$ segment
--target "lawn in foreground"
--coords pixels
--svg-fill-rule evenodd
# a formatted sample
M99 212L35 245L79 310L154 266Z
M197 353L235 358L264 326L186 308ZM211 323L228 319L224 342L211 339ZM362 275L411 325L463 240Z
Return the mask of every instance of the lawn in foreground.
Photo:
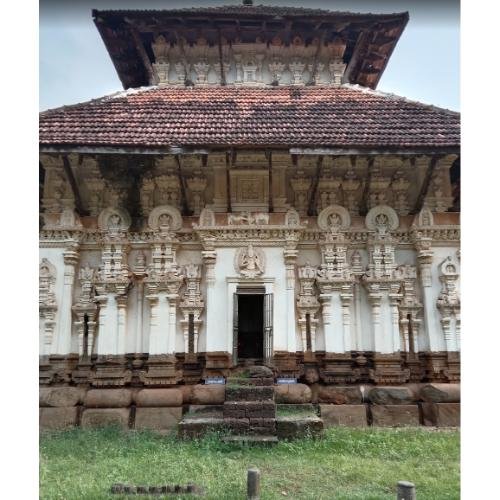
M330 428L321 440L304 439L292 442L281 442L273 447L251 447L222 443L214 436L196 441L178 441L174 435L164 437L151 432L124 432L117 429L110 428L99 430L74 429L69 431L42 434L40 441L40 499L118 499L123 497L109 493L111 485L118 482L135 485L185 484L192 482L204 488L207 499L222 500L246 499L246 469L256 465L261 471L262 500L291 498L296 499L353 499L374 500L395 498L395 486L398 480L407 480L416 483L418 500L459 499L459 432L447 430L438 431L419 428L407 429L360 429ZM141 498L160 498L141 495ZM195 498L179 496L175 498Z

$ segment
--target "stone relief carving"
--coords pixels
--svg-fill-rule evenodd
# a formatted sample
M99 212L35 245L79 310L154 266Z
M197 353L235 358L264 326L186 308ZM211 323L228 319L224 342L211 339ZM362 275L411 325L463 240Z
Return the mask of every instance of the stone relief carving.
M129 228L131 224L131 217L125 209L121 208L106 208L99 214L98 221L98 226L101 231L107 231L111 233L126 232Z
M366 216L365 223L366 227L382 235L395 230L399 227L399 218L394 209L386 205L379 205L371 208Z
M318 225L322 230L327 231L336 232L345 230L349 228L351 223L350 213L344 207L337 205L331 205L322 210L318 217Z
M56 324L55 320L57 309L57 305L55 295L55 287L57 272L55 267L47 258L42 258L39 268L39 311L40 317L43 321L43 338L44 350L43 354L49 354L53 339Z
M251 225L267 225L269 222L269 215L261 212L253 213L247 211L239 214L228 214L228 225L238 225L242 224Z
M439 266L440 275L439 277L442 288L437 300L436 306L441 315L441 324L445 339L447 350L452 351L460 350L460 298L458 289L459 271L458 263L452 256L448 256Z
M183 331L185 344L184 352L188 354L193 354L198 352L198 342L199 334L202 322L201 317L205 305L204 303L200 287L201 283L201 265L190 263L185 266L184 271L186 286L184 294L179 306L183 316L180 322ZM192 332L190 332L190 322L192 325Z
M420 212L416 215L412 224L413 226L422 227L430 227L434 225L434 217L432 211L429 209L424 207Z
M294 209L292 208L288 210L287 211L285 215L285 225L288 226L292 227L296 227L300 226L300 216L298 212Z
M79 356L83 358L89 357L92 353L97 324L96 320L97 314L97 307L94 296L94 281L97 275L96 270L87 265L80 268L78 278L81 286L81 290L79 298L72 308L73 312L76 317L75 325L77 330L79 351ZM85 339L85 330L87 326L87 339Z
M151 229L157 231L159 230L164 231L178 231L182 226L182 217L178 209L173 206L163 205L154 208L151 212L148 219L148 224Z
M198 227L202 228L205 227L212 227L216 225L215 216L214 211L208 208L204 208L201 212L199 218L199 222Z
M249 278L254 278L265 273L265 253L259 248L255 248L251 243L248 247L239 249L235 255L235 270L244 277Z
M317 317L320 306L314 287L317 273L317 268L307 263L303 266L298 268L298 275L300 287L299 295L297 301L298 321L302 343L302 349L304 352L308 351L315 352L316 348L316 328L319 321Z

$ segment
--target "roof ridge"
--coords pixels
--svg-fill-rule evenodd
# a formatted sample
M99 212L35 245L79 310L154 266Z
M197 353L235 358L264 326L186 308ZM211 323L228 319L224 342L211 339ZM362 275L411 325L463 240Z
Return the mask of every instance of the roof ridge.
M399 100L413 104L416 104L426 108L455 115L460 115L460 112L446 108L427 103L413 99L393 93L374 89L356 84L345 83L339 86L352 89L360 91L364 93L376 95L389 99Z
M185 14L208 13L223 13L224 10L228 10L228 14L235 13L230 10L257 14L260 9L264 15L267 11L283 11L285 16L287 11L292 15L305 14L309 13L313 14L343 15L366 16L384 17L401 16L407 15L409 11L392 12L388 13L380 12L358 12L342 10L333 10L322 8L300 7L281 5L267 5L263 4L253 5L231 4L194 7L186 7L166 9L105 9L101 10L97 9L93 9L92 14L94 16L101 14L140 13L167 13L169 12L176 13L180 12Z

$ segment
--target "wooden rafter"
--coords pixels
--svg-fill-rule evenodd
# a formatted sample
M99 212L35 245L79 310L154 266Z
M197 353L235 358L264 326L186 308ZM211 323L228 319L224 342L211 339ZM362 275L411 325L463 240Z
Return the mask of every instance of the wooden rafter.
M181 203L183 214L187 216L192 214L189 208L186 192L186 189L184 179L182 175L182 166L181 162L180 155L175 155L175 157L178 169L177 168L178 178L180 183L181 197Z
M149 80L150 84L156 83L156 79L152 65L143 44L138 31L134 25L129 25L130 30L135 46L148 75Z
M311 216L316 215L316 210L315 209L317 193L321 171L323 160L323 155L318 155L317 159L315 176L313 180L313 183L311 195L309 202L308 211L308 215Z
M231 199L230 180L230 171L232 160L232 156L233 152L227 152L226 155L226 187L227 207L227 211L228 213L232 213Z
M419 213L423 206L425 198L427 194L437 163L441 158L441 156L433 156L430 162L420 189L414 208L411 213L415 214Z
M268 208L270 214L274 211L273 202L273 183L272 160L272 152L270 151L266 151L266 156L268 160L268 168L269 172L268 185Z
M360 215L366 215L368 211L368 198L370 190L371 179L372 175L373 166L375 158L373 155L369 159L368 163L366 179L361 202L360 211Z
M78 214L82 216L89 215L88 211L84 208L79 190L78 185L75 178L67 155L62 155L63 163L63 168L73 193L74 198L75 202L75 208Z

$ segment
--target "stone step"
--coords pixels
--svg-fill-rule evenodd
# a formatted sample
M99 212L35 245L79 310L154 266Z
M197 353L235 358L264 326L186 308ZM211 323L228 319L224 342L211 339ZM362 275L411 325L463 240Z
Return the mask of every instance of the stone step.
M317 416L306 416L294 415L292 416L278 416L276 419L276 428L277 434L280 439L292 439L304 437L314 437L312 438L320 437L323 433L323 420Z
M315 415L319 414L318 410L315 405L311 403L297 404L276 404L278 414L283 413L311 414L315 414Z
M273 434L276 430L276 419L272 418L224 418L224 424L227 429L235 433L248 434Z
M233 377L229 377L225 380L227 385L245 386L274 386L274 378L251 378Z
M225 392L225 401L251 401L274 400L274 386L231 386L227 385Z
M223 405L188 405L188 411L187 415L197 416L211 418L209 417L222 418L223 412Z
M271 400L267 400L265 401L226 401L223 406L223 416L231 418L275 418L276 414L276 404Z
M222 441L228 443L237 443L260 444L274 444L278 443L278 437L274 435L232 435L230 436L226 436L222 438Z
M192 438L201 437L210 432L219 432L223 431L227 428L222 418L205 418L194 415L186 415L178 425L178 436L182 438Z

